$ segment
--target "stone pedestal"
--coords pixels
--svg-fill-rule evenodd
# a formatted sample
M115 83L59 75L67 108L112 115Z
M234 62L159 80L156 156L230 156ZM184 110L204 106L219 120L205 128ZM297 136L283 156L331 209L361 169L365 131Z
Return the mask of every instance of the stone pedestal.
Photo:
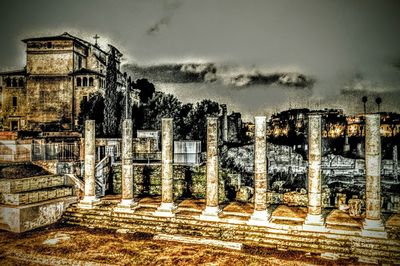
M122 127L122 198L115 211L126 212L133 212L132 207L137 206L137 202L135 202L133 195L133 149L132 145L133 143L133 125L131 119L124 119Z
M362 235L372 237L386 238L387 236L382 220L381 213L381 147L380 124L380 114L366 114L365 141L365 150L366 194L366 217L363 226Z
M324 220L322 216L322 202L321 179L321 159L322 155L321 138L321 115L317 114L310 114L308 117L308 143L309 147L308 152L308 212L307 216L303 225L303 230L318 231L325 231Z
M85 185L84 190L84 195L83 199L79 202L78 207L83 208L92 208L99 203L99 199L95 196L95 120L86 120L85 123L85 159L84 168L85 166L84 181Z
M206 203L206 208L200 216L200 219L205 220L217 220L219 219L218 215L220 211L219 207L218 196L218 177L219 173L218 156L218 118L214 117L208 117L207 120L207 163L206 170L207 180Z
M256 116L255 119L255 144L254 155L255 153L254 162L254 180L255 186L254 203L254 212L250 218L247 224L254 225L267 225L269 222L270 214L267 209L267 188L268 184L267 179L267 154L266 131L266 116Z
M175 206L173 200L173 118L163 118L162 121L162 167L161 171L162 193L162 202L160 206L154 213L155 216L172 217L175 215L173 212L176 207Z

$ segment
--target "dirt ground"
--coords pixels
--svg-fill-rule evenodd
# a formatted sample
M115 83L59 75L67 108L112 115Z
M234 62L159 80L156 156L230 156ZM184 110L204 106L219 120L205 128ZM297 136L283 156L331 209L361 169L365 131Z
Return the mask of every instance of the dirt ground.
M0 261L4 265L128 265L232 265L331 265L358 264L352 261L334 261L324 260L312 255L301 252L281 251L257 247L244 246L241 251L227 249L201 245L196 245L165 241L153 240L153 235L145 233L116 233L115 230L91 229L80 227L68 227L57 225L26 233L18 234L0 231Z

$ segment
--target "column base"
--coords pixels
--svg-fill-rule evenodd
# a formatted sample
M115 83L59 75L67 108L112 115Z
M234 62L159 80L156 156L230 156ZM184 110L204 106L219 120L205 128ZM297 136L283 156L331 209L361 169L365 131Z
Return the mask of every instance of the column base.
M324 220L321 214L317 215L307 214L307 215L302 228L306 231L323 232L327 231L327 230L324 224Z
M387 238L387 233L381 219L377 220L365 219L363 223L361 234L361 236L379 238Z
M199 218L200 220L209 221L220 221L219 214L221 211L218 206L216 207L206 206L206 207L203 211Z
M92 209L97 205L100 203L100 199L99 199L95 196L84 196L84 198L77 204L78 208L85 209Z
M175 213L173 212L176 208L176 205L173 203L161 203L161 204L153 214L154 216L165 217L175 217Z
M133 213L134 211L134 209L131 209L135 207L139 204L133 200L135 199L122 199L120 203L114 208L114 212L129 213Z
M268 211L268 210L259 211L255 209L249 220L247 223L249 225L264 226L268 226L269 224L270 215Z

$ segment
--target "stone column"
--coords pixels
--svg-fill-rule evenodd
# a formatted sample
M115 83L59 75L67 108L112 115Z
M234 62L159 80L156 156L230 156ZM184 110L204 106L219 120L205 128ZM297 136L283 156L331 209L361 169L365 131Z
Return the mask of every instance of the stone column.
M254 211L248 223L252 225L267 225L270 215L267 209L267 189L268 185L267 176L267 152L266 129L266 116L256 116L255 119L255 134L254 157L254 182L255 186L254 195Z
M174 216L173 209L174 211L175 207L173 200L173 118L162 118L162 167L161 171L162 193L162 201L160 206L153 215L160 216L165 216L169 217Z
M397 145L394 145L393 148L393 166L394 172L393 170L394 176L395 183L396 182L398 182L398 152Z
M207 220L217 220L219 219L218 215L220 211L219 206L219 199L218 194L219 184L218 175L219 177L218 146L218 118L214 117L207 117L207 163L206 170L207 180L206 203L206 207L200 216L200 219Z
M374 237L387 237L383 224L381 214L381 147L380 124L380 114L366 114L365 141L365 161L366 183L366 216L363 225L362 235Z
M78 205L81 208L93 208L93 205L99 202L99 200L95 194L95 120L85 120L85 140L84 146L85 150L84 159L85 159L84 164L84 184L85 182L84 189L84 197Z
M308 213L303 226L303 229L307 230L316 231L325 231L323 216L322 218L322 202L321 179L321 160L322 156L321 137L321 114L309 114L308 117L308 187Z
M121 201L118 205L118 210L125 211L129 211L134 206L138 204L134 201L133 188L133 145L132 147L133 141L133 125L131 119L124 119L122 127L122 187L122 197Z

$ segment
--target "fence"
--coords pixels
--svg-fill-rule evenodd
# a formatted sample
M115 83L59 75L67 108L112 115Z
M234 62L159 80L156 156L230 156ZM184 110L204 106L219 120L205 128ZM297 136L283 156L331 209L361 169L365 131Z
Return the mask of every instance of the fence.
M80 147L78 142L72 143L63 143L65 142L57 143L40 143L34 142L32 145L32 161L45 160L71 161L78 161L80 158Z

